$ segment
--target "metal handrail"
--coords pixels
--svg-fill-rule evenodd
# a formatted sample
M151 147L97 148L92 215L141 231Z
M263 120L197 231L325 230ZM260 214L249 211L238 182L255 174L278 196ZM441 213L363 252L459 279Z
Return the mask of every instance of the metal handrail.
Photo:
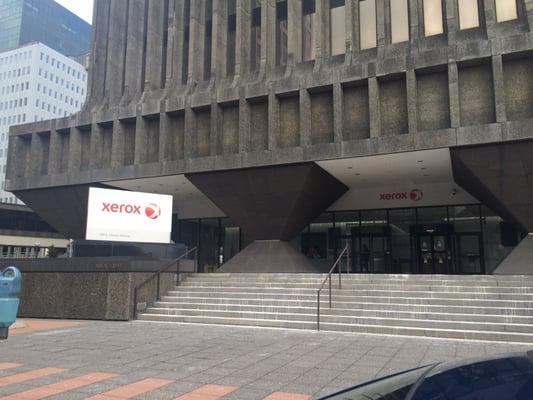
M172 267L176 264L176 281L179 285L180 279L180 261L190 254L194 252L194 272L197 272L198 262L198 251L197 246L187 251L177 258L169 261L165 263L163 267L141 283L134 288L133 299L133 319L136 319L137 315L137 303L138 291L143 287L150 282L155 278L157 278L156 285L156 301L160 301L160 275L168 271Z
M342 271L341 260L345 253L347 257L346 264L346 272L350 271L349 270L349 257L350 259L349 250L349 244L347 244L339 255L337 259L330 270L327 276L320 287L317 292L317 330L320 330L320 294L325 285L328 280L329 282L329 308L332 308L332 289L331 276L335 268L338 266L339 289L341 289L341 277Z

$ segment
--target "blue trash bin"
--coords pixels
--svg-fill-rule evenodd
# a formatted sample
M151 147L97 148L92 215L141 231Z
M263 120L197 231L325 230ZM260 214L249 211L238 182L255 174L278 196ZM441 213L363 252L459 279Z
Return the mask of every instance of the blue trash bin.
M21 286L22 276L20 271L15 267L7 267L0 275L0 339L7 339L10 326L16 321L16 318L20 301L19 297Z

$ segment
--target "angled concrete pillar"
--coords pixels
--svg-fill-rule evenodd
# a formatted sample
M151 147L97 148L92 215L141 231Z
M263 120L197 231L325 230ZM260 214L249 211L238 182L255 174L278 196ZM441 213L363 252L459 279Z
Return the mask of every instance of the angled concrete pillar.
M251 55L251 25L252 17L251 2L248 0L237 0L236 19L236 39L235 72L236 82L238 81L250 71Z
M191 0L190 19L189 25L190 27L189 50L188 86L191 90L197 83L203 80L203 74L205 31L205 0Z
M140 98L142 91L144 76L144 42L145 30L147 26L147 0L130 0L129 7L127 41L125 67L124 92L121 103L123 104L134 103Z
M316 0L315 7L316 16L315 33L315 57L316 55L315 69L320 69L322 65L330 56L330 42L329 19L329 0Z
M454 0L445 0L445 13L446 21L444 21L444 25L447 33L448 42L451 46L455 44L456 40L456 34L459 28L458 11L456 7L457 2Z
M287 46L288 50L287 63L290 67L302 61L302 1L287 1L288 21L288 44Z
M493 38L497 36L497 33L495 29L496 21L496 13L495 4L494 0L483 0L481 5L483 8L485 19L485 23L488 37Z
M96 26L93 47L93 61L91 73L92 77L90 84L90 102L89 106L99 106L104 97L105 89L105 81L106 71L106 63L103 61L107 59L108 47L109 27L111 2L107 0L96 0L94 5L95 9L95 16Z
M156 2L149 0L148 7L148 14L146 44L145 71L145 91L153 91L162 88L166 80L166 53L163 55L163 43L164 35L168 25L168 6L169 0L160 0ZM161 5L163 2L164 6Z
M418 42L420 37L419 10L419 0L408 0L409 15L410 33L410 38L412 43L416 45Z
M167 60L166 81L167 79L166 87L174 86L174 88L178 87L181 82L182 72L184 66L183 53L184 40L185 36L184 31L184 24L185 4L185 0L171 0L169 4L169 17Z
M261 76L275 67L276 63L276 53L275 49L276 37L276 0L261 0L262 8L261 33Z
M130 1L125 2L121 0L110 0L110 18L111 22L109 29L105 82L106 100L111 104L117 104L122 96L125 75L126 38L128 27L128 18Z
M359 28L358 19L358 2L355 0L346 0L345 3L346 44L346 63L351 64L355 53L359 48L359 35L358 26Z
M211 82L222 79L226 76L227 68L227 53L228 21L228 5L227 0L219 0L213 2L212 29L212 39L213 37L211 60Z

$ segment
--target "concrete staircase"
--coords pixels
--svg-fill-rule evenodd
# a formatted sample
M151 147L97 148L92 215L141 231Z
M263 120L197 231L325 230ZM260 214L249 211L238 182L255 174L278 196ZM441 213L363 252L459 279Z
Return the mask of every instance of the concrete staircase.
M321 293L321 330L366 333L533 343L533 277L515 276L390 275L352 274L343 276L342 289L336 289L337 276L333 282L333 307L329 309L327 288ZM325 276L321 274L191 274L177 287L138 316L141 321L153 321L237 325L305 329L316 329L316 298L317 290Z

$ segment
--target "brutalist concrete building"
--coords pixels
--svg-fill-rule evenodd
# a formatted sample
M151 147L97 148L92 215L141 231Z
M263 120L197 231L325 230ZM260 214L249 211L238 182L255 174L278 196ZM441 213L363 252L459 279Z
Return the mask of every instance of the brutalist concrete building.
M346 244L351 250L352 272L475 274L532 272L533 186L533 0L96 0L88 100L83 110L74 117L23 125L10 129L7 187L67 238L84 239L88 187L106 187L174 195L175 212L172 240L199 248L203 270L248 271L314 271L329 266Z

